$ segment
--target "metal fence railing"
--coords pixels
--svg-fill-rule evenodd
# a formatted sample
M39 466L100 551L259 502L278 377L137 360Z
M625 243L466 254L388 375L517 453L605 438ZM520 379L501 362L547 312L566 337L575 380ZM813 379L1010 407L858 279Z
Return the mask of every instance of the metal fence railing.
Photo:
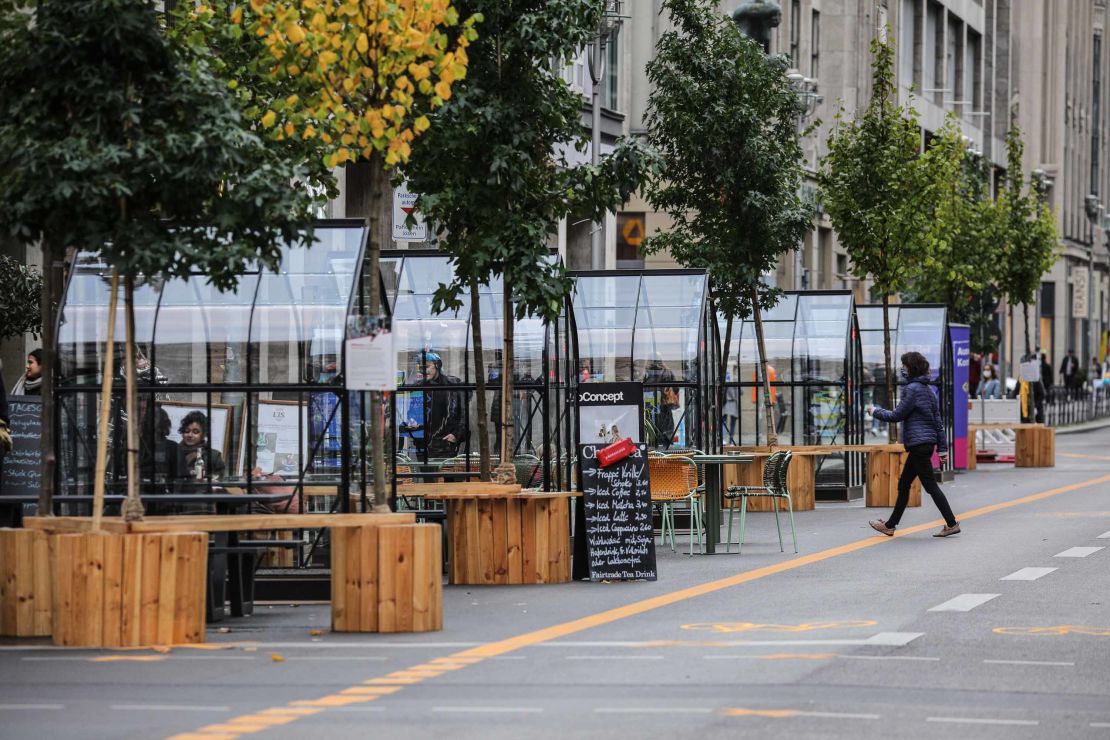
M1059 427L1082 423L1102 418L1110 417L1110 388L1102 387L1068 388L1054 385L1047 395L1044 407L1044 419L1046 424L1053 427Z

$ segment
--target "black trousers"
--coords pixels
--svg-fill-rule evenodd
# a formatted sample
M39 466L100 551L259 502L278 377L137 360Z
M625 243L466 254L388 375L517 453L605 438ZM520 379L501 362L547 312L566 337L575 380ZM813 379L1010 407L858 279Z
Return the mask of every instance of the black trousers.
M915 478L920 480L924 489L929 493L948 526L953 526L956 522L953 512L943 492L936 481L931 460L935 445L931 444L925 444L905 447L909 455L899 479L897 500L891 516L886 520L887 526L894 527L898 524L908 503L911 486Z

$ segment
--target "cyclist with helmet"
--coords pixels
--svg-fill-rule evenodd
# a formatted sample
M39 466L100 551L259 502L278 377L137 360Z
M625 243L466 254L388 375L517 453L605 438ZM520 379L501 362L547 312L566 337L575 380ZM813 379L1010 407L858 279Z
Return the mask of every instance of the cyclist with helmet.
M431 457L453 457L468 434L462 391L448 390L445 386L460 385L461 379L442 373L442 358L433 351L421 352L419 358L424 364L423 377L412 385L430 388L420 393L423 397L423 418L409 418L401 431L412 432L423 431L422 435L411 435L418 452L424 452L425 444L427 453Z

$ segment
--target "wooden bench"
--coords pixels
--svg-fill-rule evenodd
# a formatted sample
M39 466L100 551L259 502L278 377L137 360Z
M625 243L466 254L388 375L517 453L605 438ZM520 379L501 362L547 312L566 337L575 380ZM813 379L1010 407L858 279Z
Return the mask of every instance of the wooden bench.
M816 501L816 457L842 453L866 453L868 458L866 505L870 507L882 507L893 506L897 495L897 481L907 453L901 444L837 445L782 446L774 449L763 447L729 447L725 450L747 452L756 457L755 465L733 466L726 473L725 485L761 486L765 461L776 450L787 450L794 453L787 479L795 511L814 510ZM765 497L756 497L748 502L748 511L773 511L773 501ZM920 506L920 484L915 482L910 495L909 506Z
M499 585L561 583L570 582L570 498L577 494L568 492L524 492L519 485L469 484L447 484L435 493L421 493L428 499L445 501L447 508L447 527L450 552L450 575L452 584ZM464 486L452 491L449 486ZM424 489L431 486L415 486Z
M332 587L332 630L359 632L408 632L442 630L442 552L439 526L416 523L413 513L389 514L295 514L216 516L208 515L152 517L129 523L117 518L104 518L100 533L91 533L91 517L32 517L25 520L27 528L51 533L53 591L52 628L54 644L108 647L200 642L204 639L204 578L209 533L324 528L331 529Z
M1055 429L1042 424L1030 423L986 423L982 424L968 424L968 470L974 470L977 466L977 432L981 430L1012 430L1016 431L1015 450L1015 467L1043 468L1055 466Z

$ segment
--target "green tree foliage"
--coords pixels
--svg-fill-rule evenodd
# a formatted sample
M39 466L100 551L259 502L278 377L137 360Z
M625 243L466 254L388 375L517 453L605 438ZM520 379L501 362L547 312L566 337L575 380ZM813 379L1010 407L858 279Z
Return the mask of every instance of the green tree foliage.
M1028 310L1028 304L1034 301L1043 276L1052 267L1059 255L1060 247L1054 215L1042 196L1029 187L1024 177L1023 162L1024 146L1021 129L1016 125L1016 108L1012 114L1011 126L1006 138L1007 156L1007 171L1002 190L998 196L1001 208L999 219L998 237L1000 264L999 289L1010 305L1021 304L1023 308L1025 355L1032 353Z
M40 271L5 255L0 255L0 340L21 336L27 332L39 336L42 330L41 309L43 286L43 277ZM0 389L1 394L7 389Z
M296 165L280 157L243 124L238 100L213 72L202 51L166 36L153 0L42 0L9 4L0 27L0 224L25 244L42 243L47 266L60 263L64 248L99 250L123 279L128 299L136 275L186 276L199 271L221 290L234 287L236 276L257 260L276 268L282 242L305 243L314 204L309 194L288 185L305 177ZM58 296L50 268L44 298L45 335L44 430L52 429L52 359L51 310ZM53 468L53 439L44 431L44 511L48 511ZM129 440L131 481L136 481L134 443ZM133 382L129 381L128 404L134 403Z
M531 315L556 320L572 285L563 265L552 259L547 245L561 218L574 213L597 219L626 200L639 185L651 158L633 141L624 141L598 166L572 165L563 153L569 148L585 152L586 142L581 122L582 98L561 77L558 69L596 34L604 2L593 0L455 0L461 16L480 15L479 38L468 48L469 62L466 79L458 83L450 100L430 116L430 128L416 143L404 172L413 191L421 194L416 205L437 228L441 248L455 263L455 281L436 290L433 311L456 310L463 306L462 294L500 274L505 285L505 329L502 356L503 412L509 408L512 356L512 316ZM504 414L502 436L506 449L512 443L511 416ZM478 378L486 375L479 356L475 370ZM473 321L472 325L480 342L480 322ZM502 461L511 460L511 452L502 451Z
M911 301L941 303L947 306L951 320L971 325L976 351L986 351L993 348L978 346L985 337L980 326L990 321L996 307L997 281L1001 266L997 240L1001 205L990 197L987 164L982 155L970 152L954 120L949 119L932 140L922 160L927 193L920 205L929 214L928 227L924 234L924 247L912 270L912 281L902 295Z
M774 306L778 292L762 283L761 275L774 268L782 254L797 247L811 223L811 210L798 195L803 173L797 126L803 108L785 73L790 63L785 56L766 56L759 44L743 36L735 23L717 11L717 3L706 0L666 0L662 9L669 14L674 28L662 35L647 70L652 89L646 120L650 142L663 158L661 176L649 183L645 193L652 206L673 218L674 228L646 239L645 252L668 251L680 264L709 271L718 310L732 319L754 315L759 323L759 309ZM760 341L761 366L766 368L766 358ZM774 423L767 424L773 445ZM728 352L730 331L726 333L725 357Z
M923 205L930 193L925 163L919 155L920 131L916 110L908 103L898 104L894 72L894 46L876 39L872 41L872 90L868 106L850 121L842 108L828 140L828 151L818 176L822 200L850 260L853 274L860 279L871 279L884 304L884 349L888 398L894 399L888 299L908 288L915 263L922 259L931 209Z

